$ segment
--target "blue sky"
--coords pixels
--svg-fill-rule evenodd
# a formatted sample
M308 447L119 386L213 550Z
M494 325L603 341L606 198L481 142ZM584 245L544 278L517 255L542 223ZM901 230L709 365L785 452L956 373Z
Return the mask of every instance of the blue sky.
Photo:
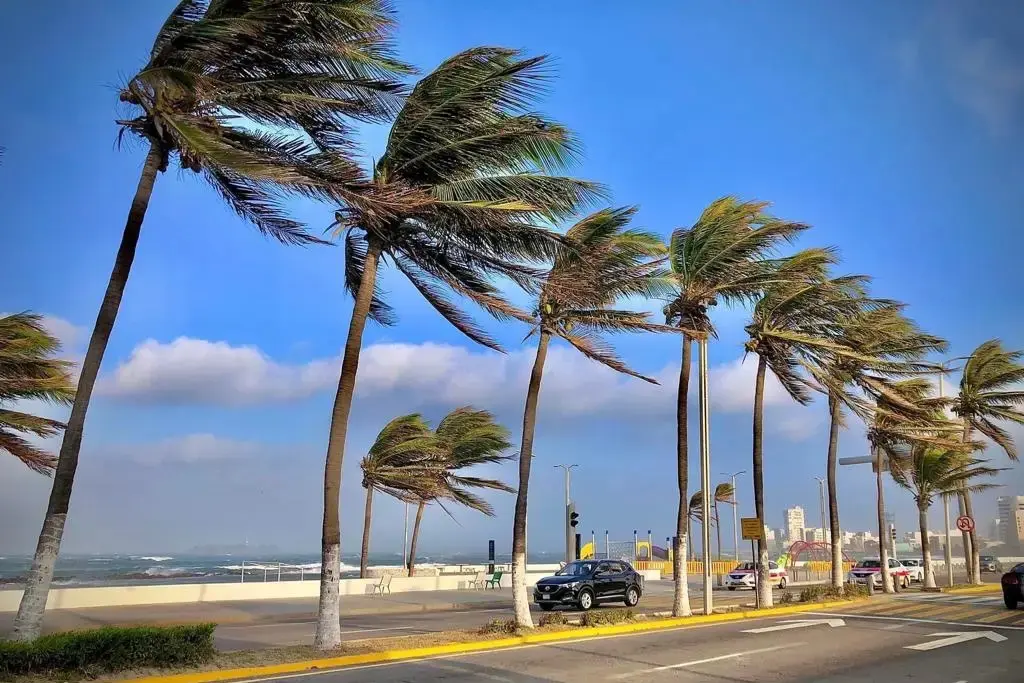
M794 3L551 2L398 2L400 56L425 71L458 50L485 43L555 55L559 74L544 110L578 131L587 152L576 174L608 184L615 204L640 205L636 224L662 233L693 221L706 204L725 193L771 201L777 214L815 226L803 243L838 245L847 271L871 274L878 294L908 301L910 314L963 355L990 336L1024 348L1017 264L1024 177L1024 22L1009 2ZM229 212L202 183L173 169L159 179L90 415L65 549L72 551L179 551L201 543L261 542L310 552L318 548L321 467L337 358L351 306L341 290L340 250L289 248L267 241ZM0 10L0 143L7 148L0 171L6 252L0 310L32 309L50 316L72 355L80 355L104 287L142 160L138 147L116 149L117 86L141 64L156 30L174 3L116 1L94 6L23 3ZM531 547L557 549L562 484L554 463L579 462L573 485L584 527L626 538L636 528L667 537L674 519L672 385L680 351L677 338L618 339L624 357L668 382L660 392L614 376L560 348L552 355L542 397L531 499ZM462 402L493 409L518 437L530 348L520 346L524 329L487 323L512 351L506 358L471 346L390 273L384 282L402 322L389 330L370 326L347 455L342 507L344 551L356 551L363 503L356 464L378 428L393 415L418 409L434 420ZM780 527L783 506L801 504L817 519L817 484L824 470L825 426L821 405L802 409L771 391L766 438L768 522ZM711 347L713 472L750 469L750 368L740 365L744 312L722 312L719 340ZM28 552L34 544L49 484L10 463L0 461L0 516L6 521L0 552ZM424 551L483 550L487 538L509 543L512 499L496 498L497 518L426 516ZM841 472L840 503L845 529L871 528L871 475L850 469ZM382 500L374 529L374 550L400 550L401 508ZM295 213L317 232L330 223L331 207L295 204ZM367 158L379 156L387 128L363 127L358 138ZM863 454L859 425L853 420L841 443L841 456ZM890 493L902 530L915 526L908 497ZM750 480L740 477L741 513L752 512ZM1003 475L1011 493L1024 493L1024 479L1017 470ZM982 525L994 512L994 494L981 500ZM499 472L513 482L513 466Z

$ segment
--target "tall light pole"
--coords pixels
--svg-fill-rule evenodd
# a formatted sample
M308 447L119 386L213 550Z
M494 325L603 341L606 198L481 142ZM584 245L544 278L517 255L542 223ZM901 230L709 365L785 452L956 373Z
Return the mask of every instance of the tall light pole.
M944 558L946 567L947 581L947 586L953 586L952 550L951 547L951 533L949 511L949 497L943 494L943 508L945 539ZM939 390L939 399L944 398L944 375L948 361L940 364L941 370L938 374ZM968 558L965 562L965 567L970 561ZM965 546L965 557L966 555L966 544Z
M571 475L571 470L579 465L575 464L555 464L554 468L560 468L564 470L565 490L565 559L566 563L571 562L574 549L572 531L572 527L570 523L571 501L570 487Z
M730 478L733 492L733 525L734 547L734 559L737 564L739 563L739 541L738 518L738 506L736 482L737 475L746 474L745 469L731 474L725 473L720 473L721 476L725 476Z
M826 536L826 527L825 520L826 522L825 507L825 479L816 476L815 478L819 485L819 509L821 529L822 529L823 541L829 542Z
M703 599L704 614L709 615L713 613L710 542L711 498L714 494L711 488L710 473L708 398L707 345L707 339L700 339L698 343L699 387L699 426L700 468L702 499L702 553Z

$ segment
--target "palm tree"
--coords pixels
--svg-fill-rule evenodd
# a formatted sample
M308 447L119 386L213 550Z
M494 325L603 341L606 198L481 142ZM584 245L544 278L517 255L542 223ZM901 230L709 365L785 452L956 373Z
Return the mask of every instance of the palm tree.
M74 397L73 381L70 374L71 363L53 358L60 350L60 342L46 331L42 323L42 316L30 313L20 313L0 317L0 451L4 451L18 459L32 470L49 476L56 466L56 458L22 436L30 434L40 438L49 438L59 433L65 425L58 421L14 410L13 406L23 400L40 400L69 406Z
M716 559L721 560L721 528L719 512L719 503L734 505L735 501L734 496L735 492L732 484L728 482L718 483L715 489L713 501L714 513L714 523L716 527L716 542L717 546L716 553Z
M434 433L440 446L442 466L441 475L443 486L437 494L418 496L416 515L409 553L408 574L413 576L420 526L426 504L436 500L442 507L445 500L450 500L489 516L494 516L494 511L490 503L474 494L473 489L497 490L511 493L513 489L499 480L466 475L460 472L479 465L503 463L515 457L514 453L509 452L512 446L507 428L497 423L490 412L466 406L456 409L443 418Z
M968 356L962 372L959 394L952 400L951 409L963 422L963 442L970 442L974 429L992 440L1015 463L1018 459L1018 453L1012 436L997 423L1002 422L1024 424L1024 391L1020 390L1020 385L1024 380L1024 365L1020 362L1024 352L1005 350L998 339L992 339L981 344ZM971 563L968 575L974 583L980 583L980 549L973 529L965 545L971 549ZM973 518L973 509L969 489L965 488L959 494L965 515Z
M805 405L811 401L812 380L803 369L818 353L826 352L859 357L855 352L842 346L837 340L840 320L865 306L863 289L867 279L862 276L845 276L832 279L825 278L826 266L836 259L829 250L812 249L795 254L789 262L780 266L780 271L786 271L786 279L768 287L754 308L751 321L745 328L749 338L744 348L758 356L753 413L753 461L752 465L756 516L764 520L763 479L763 405L765 376L769 368L789 395L797 402ZM758 586L762 605L772 606L771 584L762 572ZM768 562L768 548L763 539L758 542L758 562L765 567Z
M930 352L944 352L947 346L944 340L921 331L914 322L903 315L901 305L892 304L873 309L861 310L839 319L835 342L844 347L857 350L861 358L823 351L814 355L808 367L827 399L830 421L827 466L828 505L832 558L832 585L840 589L844 583L841 538L837 492L838 443L840 430L844 425L844 405L863 419L870 419L870 406L864 397L876 398L886 379L935 371L935 366L921 359Z
M965 448L950 450L935 448L916 441L910 448L893 449L889 451L890 472L895 482L911 493L918 507L924 569L924 588L936 588L931 562L930 540L928 534L928 512L936 495L950 496L966 490L976 492L991 489L993 484L972 483L978 478L996 476L1001 470L986 466L985 461L965 456ZM967 454L972 449L968 443Z
M410 414L394 418L382 429L365 457L361 460L362 484L366 491L364 523L360 561L360 578L366 578L371 524L373 494L376 489L407 503L437 495L443 486L443 449L420 414Z
M674 230L669 243L669 261L673 286L672 298L664 308L666 323L682 332L682 356L676 405L676 464L679 499L677 513L673 569L674 585L673 616L691 615L685 560L689 543L688 521L688 397L692 358L692 341L702 342L717 335L708 310L719 303L730 305L750 303L773 278L772 258L780 246L790 241L808 226L779 220L765 212L769 204L762 202L742 202L733 197L724 197L710 204L692 227Z
M378 266L391 262L447 321L474 341L499 350L500 346L447 296L449 291L471 300L499 318L529 318L504 300L490 276L506 276L526 286L538 273L525 262L550 259L561 246L561 237L537 225L567 214L603 193L598 186L571 178L547 175L570 164L578 155L578 146L568 129L529 110L549 81L546 57L527 58L512 50L482 46L452 56L416 85L393 124L384 153L373 169L373 183L352 194L336 213L336 227L343 236L345 256L345 287L354 299L332 414L325 465L321 592L315 646L324 650L340 645L338 590L340 555L339 497L345 442L364 328L368 318L384 324L394 321L394 311L387 305L377 284Z
M535 305L530 336L538 335L538 345L526 396L519 463L519 478L514 519L512 577L515 620L519 627L533 627L525 583L525 539L528 489L540 387L548 348L552 337L560 338L585 356L613 370L655 383L627 366L601 336L605 333L663 330L667 329L650 321L647 314L610 308L621 298L631 296L656 296L664 290L664 275L656 258L664 254L664 247L655 234L626 228L635 212L633 208L603 209L582 219L567 231L566 238L572 247L561 252L543 278Z
M127 82L119 97L133 112L120 122L122 134L138 137L148 149L112 270L87 349L60 453L44 522L14 628L14 637L25 640L37 637L67 515L88 406L129 275L156 177L175 157L180 167L202 175L234 211L262 232L285 243L304 244L318 241L287 216L280 202L282 190L321 198L338 194L345 185L362 179L357 166L344 155L348 152L347 119L381 120L391 115L399 103L400 88L391 78L407 69L392 59L389 39L394 23L385 0L281 0L273 3L254 0L181 0L158 32L146 65ZM329 166L316 160L328 144L334 148Z
M703 507L703 492L697 491L689 498L687 513L686 532L688 537L692 537L692 523L695 522L703 523L702 517ZM686 560L691 562L695 560L695 549L694 544L688 544L687 547L689 553Z

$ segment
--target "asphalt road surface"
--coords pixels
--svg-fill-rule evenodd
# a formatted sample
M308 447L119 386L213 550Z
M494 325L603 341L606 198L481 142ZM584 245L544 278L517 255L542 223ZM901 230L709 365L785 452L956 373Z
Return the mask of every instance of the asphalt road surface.
M1010 612L1006 619L992 619L995 607L989 602L935 601L900 598L875 602L871 615L864 604L843 612L803 614L657 632L562 642L475 654L288 676L310 683L352 683L370 681L378 683L494 681L508 683L670 681L761 683L768 681L803 683L848 683L908 681L931 683L1017 683L1024 679L1024 627L1009 625L1010 620L1024 620L1024 611ZM892 611L912 605L925 602L933 618L903 616ZM968 621L944 621L938 608L944 607ZM969 614L955 609L987 610Z

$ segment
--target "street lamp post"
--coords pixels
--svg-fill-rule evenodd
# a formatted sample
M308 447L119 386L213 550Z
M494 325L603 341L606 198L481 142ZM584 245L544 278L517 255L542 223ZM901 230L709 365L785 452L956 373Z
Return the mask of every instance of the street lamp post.
M570 492L571 470L579 465L575 464L556 464L554 467L563 469L565 482L565 559L566 563L571 562L574 548L572 529L570 522L570 516L571 496Z
M951 533L949 513L949 497L943 494L943 508L945 539L944 556L947 578L947 585L951 587L953 584L952 551L951 546ZM944 375L946 363L941 363L942 371L938 373L938 379L939 385L938 390L940 399L944 397Z
M823 541L827 541L826 534L826 524L825 501L825 479L816 476L815 478L819 485L819 507L820 523L822 531Z
M734 547L734 559L737 564L739 561L739 541L738 518L738 505L736 483L736 478L738 475L745 474L745 469L731 474L725 473L719 473L723 476L729 477L731 481L733 496L733 525Z

